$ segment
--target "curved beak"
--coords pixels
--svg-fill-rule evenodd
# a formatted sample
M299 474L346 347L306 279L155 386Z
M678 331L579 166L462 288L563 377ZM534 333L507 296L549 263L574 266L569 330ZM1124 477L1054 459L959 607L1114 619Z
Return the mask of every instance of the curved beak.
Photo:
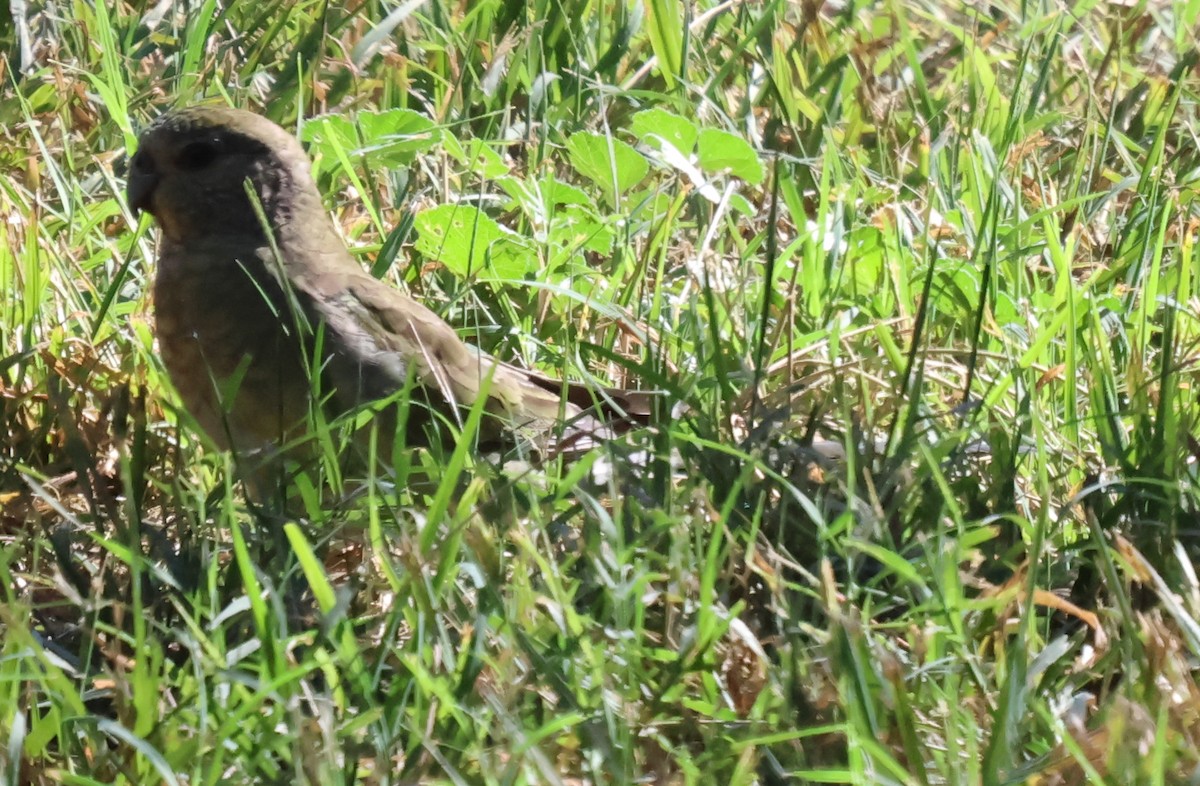
M159 176L148 157L140 152L132 158L127 184L127 202L136 215L142 211L153 213L153 194L159 181Z

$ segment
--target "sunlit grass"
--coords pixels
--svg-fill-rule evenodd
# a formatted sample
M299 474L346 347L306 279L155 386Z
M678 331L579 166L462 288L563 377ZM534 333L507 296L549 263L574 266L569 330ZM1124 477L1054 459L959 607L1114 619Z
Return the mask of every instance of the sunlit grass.
M763 3L427 3L203 3L192 9L36 5L0 26L0 169L0 409L8 437L0 447L0 779L9 783L1062 783L1187 783L1196 771L1194 659L1200 650L1196 549L1196 80L1190 40L1198 9L993 5L987 9ZM152 345L153 229L123 206L123 161L141 125L173 105L223 100L263 112L302 136L332 216L364 267L422 299L488 352L556 375L666 391L658 425L570 463L508 467L471 449L472 429L423 449L366 448L392 460L347 467L344 423L318 428L321 461L293 477L278 508L247 502L231 459L206 445L177 404Z

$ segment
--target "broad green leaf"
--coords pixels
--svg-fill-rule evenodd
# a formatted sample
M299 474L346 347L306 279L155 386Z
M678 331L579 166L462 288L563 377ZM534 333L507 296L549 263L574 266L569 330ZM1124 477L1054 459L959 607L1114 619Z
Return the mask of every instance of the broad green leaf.
M655 149L660 149L662 139L668 142L677 150L686 156L694 150L700 132L696 125L688 119L662 109L655 108L636 113L632 118L630 130L641 142Z
M430 149L440 141L441 133L432 121L420 113L407 109L393 109L380 112L359 112L355 117L361 131L363 146L362 150L370 166L387 167L407 166L414 160L417 153Z
M465 144L461 144L451 135L446 135L443 142L444 148L456 161L466 166L466 171L491 179L501 177L509 173L510 169L501 156L484 141L475 138L467 140Z
M304 123L301 129L300 138L310 146L310 154L334 161L338 159L337 150L349 152L356 151L359 146L359 137L354 125L349 118L341 115L326 115L311 119Z
M764 171L760 160L756 152L746 140L723 130L708 128L701 131L699 137L699 160L701 168L714 172L727 172L750 184L760 184L764 177Z
M556 212L553 217L549 240L553 244L570 249L583 249L604 255L610 254L613 248L614 236L612 229L607 225L588 212L576 207L568 207Z
M339 148L347 154L365 157L367 167L390 168L406 166L414 160L417 154L431 148L440 141L441 134L433 122L419 113L409 109L393 109L380 112L359 112L354 119L339 115L327 115L310 120L302 127L301 138L312 145L329 161L337 161Z
M640 182L647 174L649 167L647 160L629 144L611 137L591 133L581 132L573 135L566 141L571 164L582 174L603 188L610 197L619 196Z
M475 207L463 205L442 205L420 212L413 218L417 233L416 250L428 258L439 261L459 277L476 276L486 278L519 279L536 268L536 257L527 247L520 236L504 227Z
M589 207L594 206L594 200L583 190L573 185L559 181L550 173L540 181L540 186L545 202L548 206L567 205L578 205Z

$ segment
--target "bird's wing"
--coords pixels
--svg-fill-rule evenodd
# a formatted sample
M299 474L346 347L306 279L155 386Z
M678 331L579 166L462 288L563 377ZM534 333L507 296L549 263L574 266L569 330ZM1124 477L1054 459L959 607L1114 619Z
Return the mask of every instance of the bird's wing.
M327 326L323 341L331 343L323 354L333 362L347 358L356 369L335 369L336 378L344 380L349 372L359 375L355 397L361 400L384 397L402 388L411 372L417 382L450 405L471 407L486 389L488 413L506 417L515 428L531 423L542 429L559 420L577 417L581 408L561 398L554 389L534 383L526 372L498 361L464 342L444 320L422 304L359 270L345 277L340 287L311 297L318 319Z
M575 440L574 452L594 440L580 440L581 435L601 439L650 420L652 394L566 382L503 362L464 342L447 322L423 304L369 275L345 253L344 248L331 250L319 268L323 275L311 280L298 270L289 271L290 285L302 291L318 324L324 323L324 356L344 404L351 405L392 395L406 385L410 372L418 384L452 408L471 407L486 388L486 412L504 419L510 427L551 446L555 443L543 439L563 424L563 441Z

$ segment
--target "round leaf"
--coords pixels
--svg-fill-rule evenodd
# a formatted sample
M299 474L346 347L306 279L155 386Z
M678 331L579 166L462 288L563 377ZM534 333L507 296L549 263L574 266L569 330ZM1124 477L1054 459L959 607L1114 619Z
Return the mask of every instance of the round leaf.
M631 131L642 143L659 150L663 139L685 156L691 153L695 147L700 132L694 123L683 117L665 110L656 108L639 112L632 117Z
M760 184L764 177L764 171L760 160L756 152L747 141L735 135L722 130L709 128L701 131L699 135L699 160L701 168L713 172L727 172L750 184Z
M461 205L442 205L419 212L413 219L417 233L416 250L427 258L439 261L457 276L464 277L474 275L485 278L520 279L533 270L535 257L526 247L519 235L503 227L476 207Z
M645 158L630 145L610 136L581 132L573 135L566 141L570 162L580 173L600 186L611 198L622 194L640 182L647 174L649 166Z

